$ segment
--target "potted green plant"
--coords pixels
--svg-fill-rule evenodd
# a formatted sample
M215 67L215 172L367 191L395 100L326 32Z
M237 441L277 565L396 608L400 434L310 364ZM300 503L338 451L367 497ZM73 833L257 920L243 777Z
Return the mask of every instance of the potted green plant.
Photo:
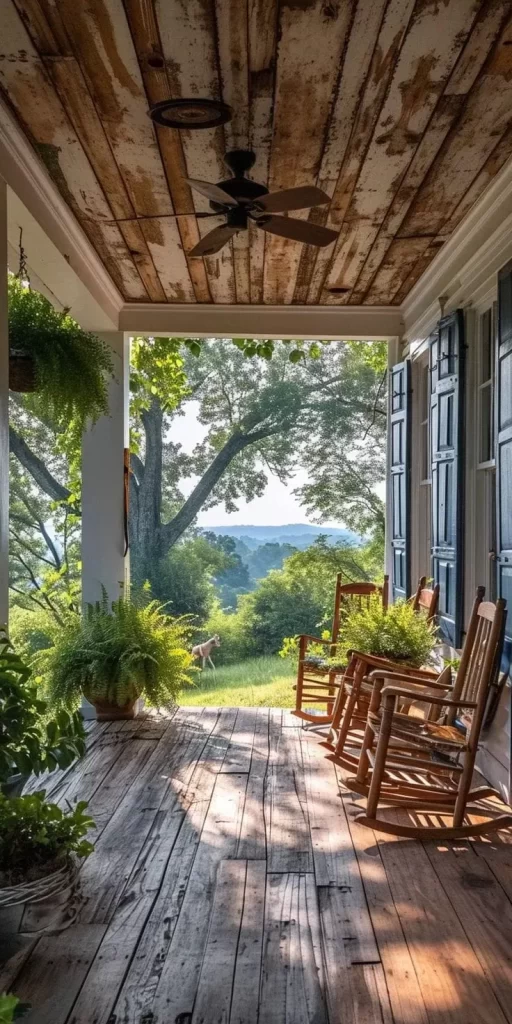
M0 1024L11 1024L25 1015L31 1009L30 1004L22 1003L14 994L0 994Z
M343 622L337 647L337 655L329 661L333 666L347 664L347 652L353 650L375 655L396 662L415 667L427 664L438 641L437 627L428 621L424 615L413 610L412 605L403 601L399 601L383 609L381 599L371 599L367 607L363 608L353 604Z
M85 734L82 719L78 713L70 713L63 709L51 716L47 700L42 700L36 685L31 682L31 670L13 650L4 629L0 629L0 789L4 794L13 796L20 793L28 776L33 773L37 775L47 770L67 767L85 752Z
M11 389L27 392L39 392L37 402L43 403L46 415L54 422L67 423L76 417L82 422L88 417L94 420L108 409L108 376L112 374L112 364L106 345L95 335L82 329L66 310L58 311L45 296L23 284L19 277L9 275L8 286L9 368L9 385Z
M95 706L99 721L134 717L136 701L142 696L148 705L158 707L175 701L184 684L190 682L189 672L193 659L186 647L189 629L184 619L173 619L163 613L163 607L154 601L145 604L136 600L119 599L109 606L105 593L102 601L89 605L78 623L65 627L56 636L54 645L43 656L50 700L53 705L71 710L78 706L82 695Z
M88 856L93 850L93 846L85 837L94 823L86 813L87 802L80 802L65 812L58 805L46 801L44 790L30 795L13 798L0 794L0 929L1 935L41 931L41 920L45 921L44 930L51 931L70 923L76 916L74 901L80 859ZM30 924L30 911L37 910L34 923ZM17 917L12 911L17 908Z

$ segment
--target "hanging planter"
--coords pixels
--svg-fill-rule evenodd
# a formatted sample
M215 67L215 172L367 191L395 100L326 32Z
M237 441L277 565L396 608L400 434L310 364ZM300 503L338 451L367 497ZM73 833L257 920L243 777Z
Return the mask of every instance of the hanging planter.
M58 311L45 296L27 286L19 276L10 275L8 279L8 320L10 349L9 360L9 388L18 393L33 394L39 410L43 407L45 415L55 424L68 428L72 421L83 423L89 418L94 421L108 410L108 376L112 374L112 362L106 346L96 335L83 330L72 318L67 310Z
M37 371L35 360L31 354L19 350L11 349L9 353L9 389L16 392L25 393L33 393L38 390Z

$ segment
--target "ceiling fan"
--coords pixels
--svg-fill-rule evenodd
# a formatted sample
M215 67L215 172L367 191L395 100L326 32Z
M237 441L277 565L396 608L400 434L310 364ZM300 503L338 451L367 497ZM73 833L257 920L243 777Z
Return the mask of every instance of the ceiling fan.
M226 223L213 229L188 253L190 257L208 256L217 252L237 233L248 229L249 220L265 231L275 235L320 247L328 245L339 237L337 232L308 221L274 215L292 210L307 209L330 202L329 196L316 186L301 186L270 194L266 187L245 177L246 173L255 163L255 155L252 151L234 150L225 154L225 162L233 173L233 177L216 184L195 179L186 179L192 188L207 198L214 213L199 216L226 216Z

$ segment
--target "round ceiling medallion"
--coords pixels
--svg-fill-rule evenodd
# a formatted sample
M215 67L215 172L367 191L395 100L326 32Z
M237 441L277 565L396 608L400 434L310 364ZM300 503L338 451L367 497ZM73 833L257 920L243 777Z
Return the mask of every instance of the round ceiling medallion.
M180 129L203 129L216 127L230 121L232 116L231 108L227 105L220 101L208 99L186 99L182 99L162 101L152 106L148 112L153 121L160 125Z

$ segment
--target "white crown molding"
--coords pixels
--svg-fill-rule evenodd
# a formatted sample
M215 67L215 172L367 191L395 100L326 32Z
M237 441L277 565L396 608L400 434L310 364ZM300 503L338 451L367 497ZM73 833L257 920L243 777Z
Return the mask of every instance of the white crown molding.
M134 334L210 337L244 337L284 339L302 338L306 340L323 339L342 339L387 340L401 335L403 330L402 316L398 307L324 306L221 305L191 304L134 304L124 304L119 316L119 329Z
M12 190L18 197L105 312L112 324L117 327L117 318L123 303L123 299L73 213L63 199L14 118L5 102L0 99L0 174Z
M410 342L417 343L429 333L440 317L439 296L448 296L444 312L449 312L458 306L481 303L487 294L491 294L497 270L512 257L512 157L487 188L436 256L402 304L401 308L405 324L406 335Z

